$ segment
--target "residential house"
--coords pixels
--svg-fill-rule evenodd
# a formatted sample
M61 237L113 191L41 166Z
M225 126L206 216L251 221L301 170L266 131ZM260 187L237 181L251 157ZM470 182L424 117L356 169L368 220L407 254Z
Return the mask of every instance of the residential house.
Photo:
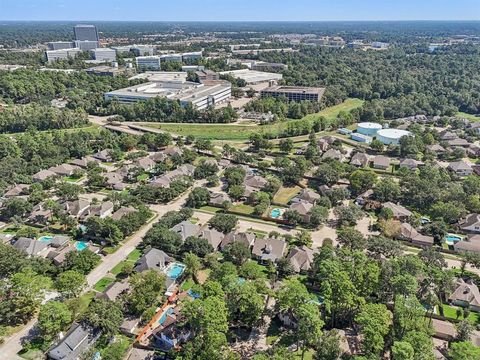
M300 214L302 218L302 222L307 223L310 221L310 214L312 207L313 209L313 204L312 204L308 202L300 201L302 202L297 202L290 205L289 210L296 211Z
M48 178L57 176L57 174L49 170L40 170L40 171L34 174L33 176L33 180L36 182L41 182L47 179Z
M123 206L121 207L111 215L111 218L114 220L119 220L125 216L129 214L137 212L137 209L136 209L132 207L125 207Z
M423 162L413 159L408 158L403 160L400 163L400 168L407 168L410 170L414 170L418 168L419 166L424 165Z
M224 234L213 228L209 229L205 229L200 232L199 237L200 238L207 240L209 244L213 247L214 251L217 251L221 243L225 236Z
M287 244L284 240L271 238L257 238L254 243L252 251L252 255L260 261L260 262L265 263L270 261L274 263L284 256L284 254L287 248Z
M90 207L90 205L89 201L82 199L77 199L79 200L70 201L63 204L66 213L73 217L80 218L85 211Z
M458 176L462 177L471 175L473 171L472 167L467 163L463 161L459 161L455 162L451 162L448 166L447 169L453 172Z
M343 154L338 150L336 149L330 149L326 151L322 156L323 159L327 159L328 158L340 161L342 161L344 158Z
M475 158L480 157L480 147L476 145L473 144L469 146L466 151L468 156L472 158Z
M82 220L84 220L89 217L92 216L97 216L102 219L112 215L114 207L113 203L109 201L105 201L97 205L93 205L89 206L87 210L82 214Z
M80 167L76 166L77 165L66 164L62 164L49 168L48 170L53 172L59 176L71 176L76 170L80 170Z
M374 193L373 189L369 189L367 190L361 194L358 195L355 200L355 203L360 206L364 206L367 202L367 201L371 199L371 198Z
M455 291L449 296L449 301L455 305L463 307L467 307L471 310L476 312L480 312L480 292L477 286L470 280L466 281L460 278L457 282Z
M183 242L184 241L189 237L192 236L196 236L199 234L200 230L200 226L196 225L189 221L182 221L182 222L176 225L170 229L172 231L178 233L181 237Z
M150 171L154 168L156 164L155 161L148 157L143 157L145 158L140 158L134 161L133 164L134 166L142 168L145 171Z
M433 337L447 341L452 341L456 336L456 329L454 324L450 322L436 319L432 318L431 320L434 333Z
M120 331L124 334L128 336L133 336L138 335L139 331L138 326L140 323L141 319L137 317L133 316L128 316L130 317L125 318L121 325L120 326ZM143 360L150 359L146 357L142 357L144 358L140 358ZM129 355L131 356L127 359L132 359L132 355Z
M98 163L98 159L95 158L90 156L87 156L80 159L75 159L71 161L70 160L70 164L77 166L81 168L86 169L87 168L89 163Z
M376 169L386 170L390 166L390 162L391 162L390 158L382 155L378 155L373 158L373 167Z
M455 251L462 252L467 252L480 253L480 235L472 235L467 238L457 242L453 244L453 247Z
M109 162L113 161L113 159L111 155L111 150L107 149L105 149L93 154L93 156L94 158L102 162Z
M298 273L307 273L311 268L313 263L314 257L314 251L306 246L299 247L295 247L291 249L287 257L287 259L290 263L294 271Z
M39 241L32 238L20 237L14 242L13 247L29 256L37 256L46 255L49 245L49 243L45 241Z
M4 199L5 198L17 197L21 195L26 195L30 187L30 185L24 184L17 184L19 185L14 185L8 188L3 195Z
M256 239L256 237L255 233L249 232L245 232L237 233L231 232L224 237L220 245L220 249L222 250L228 245L234 242L240 242L244 244L250 249L253 245Z
M435 154L438 155L442 154L446 152L445 148L438 144L434 144L426 146L426 149L430 152Z
M114 301L122 294L126 293L130 290L130 286L129 282L125 280L126 281L117 281L112 283L101 293L96 295L97 299L98 298Z
M74 323L61 341L49 350L47 354L49 360L78 360L82 354L92 347L101 335L100 331L86 326L85 324Z
M162 152L156 152L152 154L148 157L156 163L161 163L167 160L168 159L168 155Z
M440 139L443 141L448 141L453 140L458 138L458 135L454 133L449 131L445 131L440 135Z
M254 188L260 190L264 188L268 185L268 180L267 180L261 176L257 175L250 175L245 178L244 183L245 187L249 187Z
M120 191L124 189L127 185L123 182L124 180L124 176L118 172L109 172L104 174L103 173L107 187L109 187Z
M209 204L213 206L219 207L223 207L223 204L226 202L231 202L231 201L228 195L224 193L216 193L212 192L211 191L210 196Z
M368 155L364 153L358 152L351 157L350 164L357 167L366 167L368 164L370 159Z
M312 203L310 204L315 204L321 197L319 194L310 189L302 189L300 193L290 201L293 203L304 202Z
M411 212L401 205L390 202L386 202L382 204L382 208L387 208L391 210L392 210L394 219L402 221L406 221L412 214Z
M142 272L148 270L154 270L160 273L166 268L168 264L175 260L169 256L163 251L155 248L151 248L151 249L144 253L140 259L136 263L134 269L135 272Z
M155 356L155 352L153 350L149 350L137 348L133 348L131 351L129 356L127 360L153 360Z
M463 147L465 148L470 146L471 144L466 140L461 138L458 138L450 140L447 142L450 147Z
M59 235L55 235L51 240L50 242L50 246L54 248L62 248L69 244L70 238L69 236Z
M172 147L168 147L163 150L163 153L171 157L172 156L176 155L180 156L183 154L183 150L178 147L174 146Z
M42 225L46 224L50 221L53 216L53 213L51 209L46 208L44 204L40 202L40 204L35 205L32 210L27 219L27 222L31 224L37 224Z
M409 241L416 245L423 246L432 246L434 242L434 238L431 236L426 236L419 233L411 224L407 223L401 223L400 234L397 236L401 239Z
M67 243L65 247L59 248L55 248L48 253L46 257L49 259L51 259L56 266L60 266L65 261L67 254L73 251L77 251L74 245Z
M330 147L330 143L327 139L321 138L317 140L317 145L318 149L322 152L326 152Z
M467 215L465 219L460 223L460 227L463 231L467 232L471 232L480 233L480 214L476 213L472 213Z
M170 187L171 180L168 176L164 175L162 175L162 176L154 178L149 184L155 187L168 188Z

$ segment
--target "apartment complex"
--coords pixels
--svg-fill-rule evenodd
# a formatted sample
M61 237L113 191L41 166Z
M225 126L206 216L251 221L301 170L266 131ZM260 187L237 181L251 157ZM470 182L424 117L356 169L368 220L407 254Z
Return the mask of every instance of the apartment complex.
M269 97L284 97L288 99L288 101L303 101L303 100L319 102L321 99L325 91L325 88L307 87L285 86L275 86L262 90L260 94L262 98Z

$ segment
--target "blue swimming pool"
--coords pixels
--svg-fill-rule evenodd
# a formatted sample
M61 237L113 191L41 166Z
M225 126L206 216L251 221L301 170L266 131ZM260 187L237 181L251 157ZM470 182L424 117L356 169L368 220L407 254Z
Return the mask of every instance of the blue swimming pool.
M462 240L462 237L459 236L454 234L447 234L444 239L445 239L445 242L449 245L453 245L458 242Z
M77 251L82 251L86 249L87 247L88 249L88 243L86 242L81 241L78 241L75 243L75 247Z
M39 238L38 241L43 242L49 242L54 238L51 236L43 236Z
M185 265L183 264L177 263L173 263L167 268L166 273L169 278L174 280L178 278L183 272L185 268Z
M276 208L277 209L273 209L270 214L271 217L277 219L275 218L279 218L281 214L281 210Z

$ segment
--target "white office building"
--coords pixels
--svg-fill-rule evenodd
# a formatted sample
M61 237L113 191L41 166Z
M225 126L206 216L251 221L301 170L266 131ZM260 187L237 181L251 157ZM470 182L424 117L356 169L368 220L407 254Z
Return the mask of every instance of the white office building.
M160 70L161 68L161 61L160 56L140 56L142 57L137 57L136 60L137 68L140 70Z
M91 50L92 58L95 60L100 61L111 62L116 60L116 54L115 50L108 48L98 48Z
M99 44L98 41L82 40L78 40L74 41L75 48L78 48L83 51L89 51L98 48Z
M184 53L182 54L182 58L183 62L188 62L200 59L202 58L202 52L200 51L198 52L192 52Z
M72 48L70 49L54 50L46 51L45 54L46 58L49 63L61 60L68 60L69 58L73 58L79 54L83 50L76 48Z
M48 45L47 43L49 50L56 50L69 49L74 47L74 43L71 41L57 41L53 42L49 42Z
M182 54L164 54L166 55L161 55L161 60L167 62L182 62Z

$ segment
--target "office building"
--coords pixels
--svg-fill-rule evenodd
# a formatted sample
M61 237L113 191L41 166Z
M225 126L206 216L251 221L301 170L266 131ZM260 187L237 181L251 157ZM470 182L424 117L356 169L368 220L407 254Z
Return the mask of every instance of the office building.
M111 62L116 60L116 54L115 50L108 48L97 48L90 51L94 60L100 61Z
M179 101L182 106L191 103L195 109L201 110L229 100L231 96L231 83L223 81L213 81L202 84L195 83L182 80L174 80L170 81L154 81L122 89L109 92L104 95L105 100L115 99L122 103L133 103L150 99L157 97L163 97L173 101Z
M202 53L200 50L199 52L195 52L183 53L182 56L182 61L186 63L194 61L202 58Z
M74 30L75 40L84 41L94 41L98 42L99 40L98 32L96 26L92 25L75 25Z
M306 87L284 86L275 86L262 90L260 94L262 98L269 97L285 97L289 101L301 101L306 100L319 102L321 99L325 91L325 88Z
M131 74L133 69L125 67L111 66L102 65L100 66L92 67L85 70L89 74L100 76L108 76L113 77L124 74Z
M289 67L287 65L280 63L272 63L260 61L253 61L250 66L251 71L252 70L261 71L280 71L285 70Z
M136 60L137 68L140 70L160 70L161 68L161 61L160 56L140 56L142 57L137 57Z
M73 42L71 41L57 41L53 42L49 42L48 45L47 43L49 50L58 50L74 48L75 46Z
M131 46L116 46L114 47L110 47L114 50L115 50L117 55L124 55L128 54L131 50Z
M54 50L46 51L45 54L46 58L49 63L61 60L68 60L69 58L73 58L78 55L81 51L81 50L77 48L74 48L70 49Z
M218 80L220 79L219 74L211 70L205 69L204 70L200 70L195 72L196 76L197 76L199 81L201 82Z
M277 82L283 78L282 74L265 72L258 71L246 69L238 70L220 72L220 75L230 75L235 78L242 79L249 85L269 82Z
M185 82L187 79L188 73L184 72L178 72L156 71L146 71L148 72L140 73L128 79L131 80L139 79L146 80L150 82L162 82L181 81Z
M82 40L78 40L74 41L75 48L78 48L83 51L89 51L98 48L99 44L98 41Z
M148 46L143 46L135 45L131 47L129 51L132 51L135 55L136 56L152 56L154 51L152 47Z
M166 54L164 55L160 55L161 61L170 62L182 62L182 54Z

